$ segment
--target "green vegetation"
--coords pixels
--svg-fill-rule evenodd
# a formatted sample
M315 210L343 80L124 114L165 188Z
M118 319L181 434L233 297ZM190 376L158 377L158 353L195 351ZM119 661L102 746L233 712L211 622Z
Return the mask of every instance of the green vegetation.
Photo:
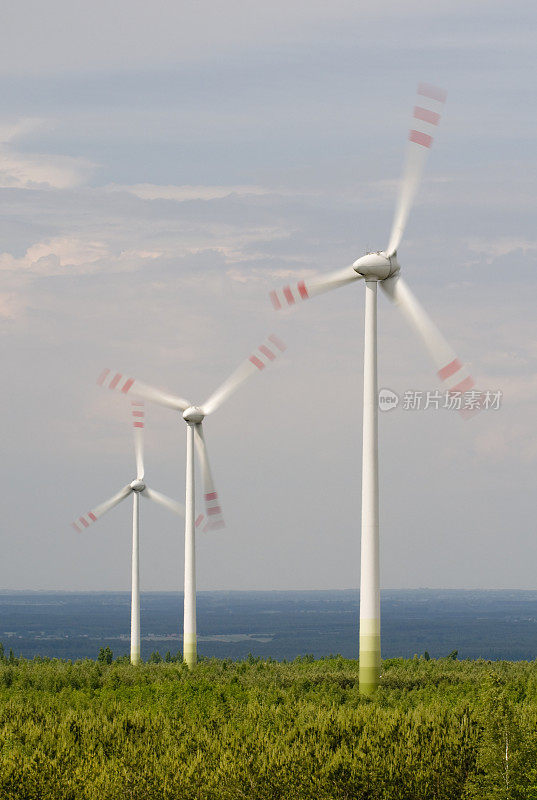
M372 701L359 697L357 662L337 657L315 660L309 655L286 664L250 658L242 662L205 660L190 673L170 654L135 667L103 650L97 661L25 660L3 655L0 665L0 797L30 800L384 800L500 800L537 799L537 663L470 661L419 658L384 661L381 688Z

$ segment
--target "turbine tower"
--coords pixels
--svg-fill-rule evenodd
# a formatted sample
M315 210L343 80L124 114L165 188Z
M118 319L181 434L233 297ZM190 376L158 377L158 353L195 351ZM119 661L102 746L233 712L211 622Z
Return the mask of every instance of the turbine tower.
M195 406L181 397L156 389L133 378L105 369L98 378L98 385L126 394L130 393L180 412L187 425L185 509L184 605L183 650L184 660L191 670L197 661L196 603L195 534L195 530L203 521L203 515L195 516L195 469L194 446L197 451L200 463L206 512L205 530L219 529L225 525L217 492L214 485L202 425L204 418L219 408L249 376L265 369L287 347L275 334L271 334L256 351L231 374L201 406Z
M414 108L405 165L387 250L368 253L344 269L271 292L271 299L275 309L293 306L300 301L361 279L365 279L365 328L364 351L361 557L359 657L360 691L366 695L372 694L379 684L381 652L380 647L380 588L379 565L378 413L377 355L377 283L399 309L423 341L436 366L438 376L449 393L469 391L474 385L473 379L401 277L397 254L436 127L439 123L446 95L443 90L429 84L418 84L418 103Z
M144 405L142 401L132 401L132 413L137 477L111 498L79 518L71 525L77 532L81 532L117 505L132 493L133 503L132 553L131 568L131 644L130 655L131 663L136 664L140 663L140 601L139 578L139 499L140 495L157 503L184 517L185 509L181 504L158 492L148 487L144 480L144 445L143 441L144 419Z

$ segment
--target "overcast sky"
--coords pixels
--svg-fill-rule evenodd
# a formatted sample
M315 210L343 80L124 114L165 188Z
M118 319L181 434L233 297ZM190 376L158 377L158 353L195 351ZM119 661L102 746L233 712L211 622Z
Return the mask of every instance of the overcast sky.
M382 587L537 587L536 466L537 154L535 4L490 2L384 3L351 0L255 3L238 0L80 2L23 0L5 8L0 33L0 336L4 374L2 398L2 587L6 589L128 589L130 584L130 500L78 536L69 523L133 479L135 471L128 405L94 383L106 365L200 402L274 329L289 345L284 357L249 382L205 424L207 442L228 528L198 538L198 584L201 589L351 588L359 585L363 286L360 282L312 300L294 313L275 315L267 292L285 282L347 265L367 250L386 247L416 84L422 80L447 88L448 102L399 256L406 279L483 388L504 392L502 408L465 422L449 412L396 410L380 416ZM434 369L406 323L381 295L379 302L379 384L398 392L436 389ZM183 522L144 502L141 520L141 576L143 590L182 590ZM184 497L185 424L173 411L147 408L146 475L148 484L180 500Z

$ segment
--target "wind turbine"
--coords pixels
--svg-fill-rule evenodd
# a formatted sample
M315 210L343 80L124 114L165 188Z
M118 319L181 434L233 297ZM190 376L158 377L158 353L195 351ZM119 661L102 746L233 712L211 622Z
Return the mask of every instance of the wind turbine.
M184 516L185 510L181 504L158 492L148 487L144 480L144 448L143 443L144 417L144 405L142 401L132 401L132 416L135 450L137 477L111 498L79 518L71 524L77 532L81 532L117 505L132 493L133 501L132 565L131 594L131 648L130 655L131 663L136 664L140 662L140 603L139 580L139 499L140 495L157 503L180 515Z
M407 320L423 341L436 366L438 376L450 393L469 391L474 385L473 380L450 346L400 276L397 253L420 181L424 165L433 140L433 134L440 120L446 93L437 87L424 83L418 85L418 102L413 111L413 125L410 131L405 165L388 245L385 250L369 253L343 269L271 292L274 309L293 306L300 301L361 279L365 280L365 313L362 493L359 672L361 693L372 694L380 682L380 613L378 487L378 396L377 373L377 286L378 282L391 301L400 308Z
M203 514L196 518L195 507L194 444L200 461L207 519L203 530L212 530L224 527L224 521L209 462L202 424L205 417L219 408L249 376L265 369L285 349L285 345L275 334L271 334L248 359L243 362L215 391L201 406L194 406L187 400L107 369L102 372L97 381L103 387L141 397L180 412L187 425L186 468L184 593L183 658L190 669L197 663L195 542L195 528L203 522Z

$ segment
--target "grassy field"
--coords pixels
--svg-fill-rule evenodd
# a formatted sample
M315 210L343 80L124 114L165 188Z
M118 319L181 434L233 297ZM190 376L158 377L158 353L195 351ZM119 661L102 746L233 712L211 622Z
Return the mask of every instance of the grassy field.
M381 689L372 701L359 697L357 662L338 657L318 660L306 657L287 663L249 659L242 662L203 660L191 674L179 663L153 663L133 667L121 660L110 664L91 661L20 660L12 658L0 663L0 798L26 798L33 800L232 800L284 800L393 800L537 798L537 663L403 659L384 661Z

